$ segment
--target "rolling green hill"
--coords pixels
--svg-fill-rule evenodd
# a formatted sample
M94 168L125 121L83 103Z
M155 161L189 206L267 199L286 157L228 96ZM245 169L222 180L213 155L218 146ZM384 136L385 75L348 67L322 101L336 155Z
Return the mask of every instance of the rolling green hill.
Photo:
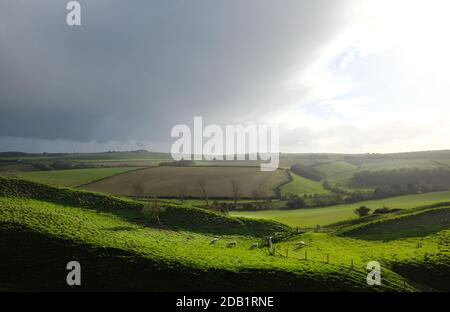
M404 211L396 212L378 216L372 220L341 228L339 232L342 235L369 240L393 240L401 238L418 237L430 235L440 231L450 229L450 208L447 203L440 207L431 206L431 208L408 209Z
M400 275L393 268L408 259L424 257L424 252L433 255L441 251L433 242L443 237L427 237L423 240L430 243L424 251L415 249L418 239L385 242L359 240L348 237L340 237L330 233L315 233L295 234L287 227L275 222L231 217L201 209L176 207L169 204L162 204L159 211L160 223L151 215L142 212L145 203L88 192L54 188L46 185L15 179L0 178L0 246L6 251L0 264L0 290L70 290L65 284L65 264L71 260L79 260L83 269L83 285L79 290L216 290L315 291L319 290L380 291L402 291L425 289L430 285L424 282L417 284L410 275ZM381 262L383 270L383 284L378 287L367 286L365 263L374 259ZM269 235L275 235L275 256L270 256L267 249L263 247L263 238ZM394 258L393 254L398 248L402 249L401 257ZM252 250L248 247L255 242L260 242L260 247ZM307 243L305 248L297 248L299 239ZM236 247L226 247L229 241L236 241ZM213 237L220 238L216 244L210 244ZM329 264L324 260L328 254ZM422 266L418 260L414 264Z
M86 209L91 209L101 212L107 212L126 219L146 225L154 223L155 219L149 220L149 216L145 217L141 211L145 208L151 208L152 203L143 202L95 193L67 188L57 188L44 184L18 179L0 177L0 196L7 198L36 200ZM269 220L258 220L235 217L228 217L218 213L203 209L190 207L183 207L167 202L157 201L160 219L166 224L176 228L189 229L201 232L216 233L216 232L249 235L267 235L279 232L289 232L288 226Z
M291 172L292 181L286 184L281 187L281 193L283 196L287 196L291 194L296 194L300 195L309 194L325 194L330 192L324 188L321 182L314 181L303 177Z
M395 212L382 215L372 215L362 218L357 222L353 221L337 224L337 234L342 236L355 238L366 241L380 241L386 244L395 243L396 247L393 254L393 269L406 276L414 276L414 280L442 290L450 290L450 284L448 280L450 273L450 209L449 202ZM414 252L406 256L407 249L399 243L405 244L409 242L415 243ZM398 261L398 258L403 258L403 261Z

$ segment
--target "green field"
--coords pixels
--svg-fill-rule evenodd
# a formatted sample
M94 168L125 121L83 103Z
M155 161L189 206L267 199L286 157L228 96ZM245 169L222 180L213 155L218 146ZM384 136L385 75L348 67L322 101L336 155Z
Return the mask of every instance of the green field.
M285 184L281 187L281 192L283 196L286 196L292 194L304 195L305 194L325 194L330 192L324 188L321 182L314 181L303 177L291 172L291 174L293 181L289 183Z
M112 167L110 168L75 169L62 170L40 171L23 172L16 174L21 178L33 181L60 186L68 186L72 187L81 185L112 176L138 169L137 167Z
M445 290L449 287L447 279L441 279L448 271L448 227L421 236L387 241L355 239L345 232L346 225L341 225L339 237L332 232L295 234L288 228L273 222L233 218L199 209L167 206L160 214L161 225L156 224L154 217L140 212L141 203L86 192L58 189L13 179L0 179L0 243L8 249L0 264L0 288L21 290L64 289L59 279L65 276L64 265L70 260L79 259L84 267L84 289L123 290L200 290L206 287L210 290L321 291L327 290L366 291L404 291L438 289ZM366 282L366 263L373 260L379 261L382 266L383 282L381 286L368 286ZM255 242L262 244L265 235L276 235L275 255L270 256L267 249L262 246L253 250L248 247ZM226 247L229 241L236 241L236 247ZM300 240L307 242L304 248L297 247ZM214 237L220 238L216 244L210 244ZM392 232L399 229L388 225Z
M417 160L407 160L387 161L371 163L364 164L361 166L361 170L369 170L373 171L388 170L400 169L405 168L409 168L430 169L443 167L430 159L419 159Z
M330 163L316 166L313 167L318 171L325 177L328 178L340 173L346 172L353 171L357 169L357 167L353 165L343 161L338 161Z
M428 205L440 202L450 202L450 191L443 192L438 192L414 195L403 196L388 198L380 200L374 200L350 204L340 205L328 207L290 210L275 210L253 211L247 211L243 212L233 211L232 215L245 217L270 219L292 226L309 227L317 225L323 226L348 219L357 218L353 211L363 205L373 209L381 208L385 206L391 208L411 208Z

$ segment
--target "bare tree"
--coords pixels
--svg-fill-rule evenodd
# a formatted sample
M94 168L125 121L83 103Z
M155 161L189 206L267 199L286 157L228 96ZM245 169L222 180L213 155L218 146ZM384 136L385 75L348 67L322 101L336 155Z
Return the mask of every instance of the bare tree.
M264 207L266 209L272 209L272 200L269 193L268 194L267 188L266 188L262 185L261 185L258 191L261 201L262 207Z
M220 203L216 200L215 199L212 203L212 209L215 211L219 211L221 210L220 205Z
M268 196L265 200L265 208L268 209L272 209L272 199L269 197Z
M180 185L179 188L179 199L181 204L183 205L185 200L186 194L186 186L184 185Z
M207 207L209 207L209 201L207 192L206 183L204 180L198 180L197 183L198 188L201 196L205 201Z
M259 207L260 205L259 206L259 201L261 197L260 191L258 189L254 189L252 192L252 196L255 201L256 206Z
M259 197L261 201L260 203L261 207L263 207L267 209L270 209L271 205L271 200L266 188L262 185L261 184L258 190Z
M237 207L237 202L239 198L241 195L242 191L241 184L236 180L232 180L231 183L231 188L234 201L234 209L238 208Z
M153 197L152 201L149 202L145 204L144 205L142 209L142 213L156 220L157 224L161 224L160 220L160 216L165 210L165 208L160 205L160 201L157 197Z

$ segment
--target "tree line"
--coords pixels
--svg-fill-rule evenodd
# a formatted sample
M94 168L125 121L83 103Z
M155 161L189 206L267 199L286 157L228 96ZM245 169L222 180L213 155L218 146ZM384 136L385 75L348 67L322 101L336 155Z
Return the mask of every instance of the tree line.
M323 177L320 172L311 167L306 166L301 164L295 164L291 166L291 171L298 175L303 177L309 179L316 181L320 181L324 178Z
M371 171L366 170L364 171L356 172L350 182L352 185L360 187L374 187L390 185L413 185L426 184L431 185L434 187L440 187L444 188L450 186L450 170L442 168L421 169L417 168L402 168L402 169Z

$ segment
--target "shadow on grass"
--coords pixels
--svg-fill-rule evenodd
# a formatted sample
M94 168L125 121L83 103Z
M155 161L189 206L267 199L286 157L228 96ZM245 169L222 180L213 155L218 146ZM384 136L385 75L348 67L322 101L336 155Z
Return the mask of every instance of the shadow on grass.
M348 232L344 235L351 237L365 240L376 241L374 240L388 241L407 238L421 237L437 233L437 232L450 229L450 208L445 208L441 209L437 209L398 218L390 219L379 222L370 223L364 226Z

